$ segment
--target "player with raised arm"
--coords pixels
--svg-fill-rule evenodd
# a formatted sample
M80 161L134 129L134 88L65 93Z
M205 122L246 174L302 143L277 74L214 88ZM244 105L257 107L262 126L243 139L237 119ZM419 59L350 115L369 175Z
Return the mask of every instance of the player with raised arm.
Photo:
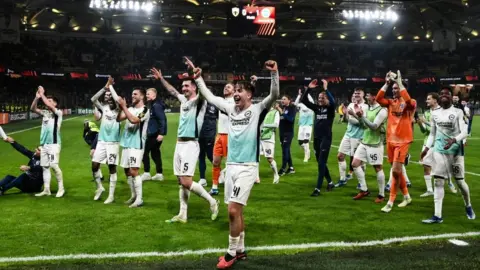
M335 116L335 108L336 110L335 99L328 89L328 83L326 80L322 80L324 91L319 94L318 99L318 104L314 104L308 98L310 90L318 87L316 78L315 80L311 81L307 89L300 100L305 106L313 111L315 115L314 132L314 148L318 171L317 183L316 187L311 195L313 197L319 197L324 177L328 180L327 192L333 189L334 185L331 178L327 164L329 152L331 147L332 139L332 127Z
M300 100L302 95L302 91L303 90L299 89L297 98L294 102L299 112L299 119L298 126L299 124L298 133L298 142L304 151L304 162L308 162L310 158L310 141L312 133L312 128L314 120L314 115L313 111L306 107L306 105L300 102ZM308 98L311 103L315 102L314 101L310 94Z
M110 87L113 83L113 78L109 77L106 85L95 94L91 99L96 109L102 112L101 119L100 131L98 136L97 143L92 160L92 172L97 186L94 198L94 200L98 200L105 189L102 185L101 181L100 164L107 164L109 169L110 174L109 195L107 199L104 203L109 204L114 201L114 196L117 180L117 167L119 163L120 124L117 119L120 109L115 100L113 99ZM104 97L102 102L98 101L102 96Z
M442 207L444 195L444 186L445 180L451 175L453 175L462 194L464 200L467 218L472 220L476 217L471 205L469 188L465 180L464 147L462 141L468 136L467 125L464 119L464 114L462 110L454 107L452 104L452 90L444 86L440 92L440 100L441 108L432 112L431 119L431 131L428 138L425 149L420 153L423 160L433 145L433 159L435 164L432 171L435 185L434 192L434 216L421 222L429 224L443 222L442 215Z
M139 173L144 154L148 123L150 114L145 102L146 92L142 89L135 88L132 93L132 107L127 107L125 99L118 96L112 84L109 84L110 91L113 98L118 104L121 111L117 116L117 121L120 122L125 120L129 120L125 123L123 134L121 135L120 144L122 147L122 155L120 164L124 169L131 192L131 198L126 202L130 208L135 208L143 205L143 192L142 187L143 181Z
M1 137L4 141L7 137L7 136L2 127L0 125L0 139Z
M387 130L387 150L388 160L392 165L392 183L389 202L380 210L387 213L391 211L394 202L396 198L397 188L400 187L404 196L404 200L397 206L404 207L410 204L412 200L409 194L405 177L402 171L402 166L407 156L409 147L413 140L413 130L412 121L416 108L416 101L410 97L406 89L403 84L400 72L399 70L393 85L393 99L385 99L385 93L388 88L389 84L393 79L392 72L387 73L385 85L381 88L376 97L376 101L383 107L388 107Z
M206 86L201 76L201 70L194 67L192 62L188 61L191 68L193 68L197 83L201 93L207 100L229 116L229 124L228 128L229 132L227 167L225 183L225 202L228 203L228 208L230 224L229 245L226 255L220 257L217 266L218 269L226 269L231 267L236 261L246 257L244 242L245 236L244 227L243 208L247 203L252 188L257 178L258 168L260 140L260 135L259 128L264 118L279 95L279 80L277 62L269 60L265 63L265 67L271 72L271 87L269 96L258 103L252 105L252 99L254 92L254 88L250 82L238 82L235 86L234 100L235 104L233 105L227 102L223 98L214 96Z
M354 158L352 164L356 176L360 184L360 192L352 199L358 200L370 194L365 178L365 172L361 165L364 163L368 163L374 167L377 177L379 193L374 203L380 203L384 201L385 183L385 175L383 169L384 143L385 139L385 128L384 123L388 115L387 109L386 109L379 105L375 99L377 97L372 93L367 93L366 98L369 105L368 111L363 112L359 105L355 106L355 116L366 128L364 132L362 140L354 155Z
M181 104L179 124L177 134L177 141L174 156L174 173L179 182L179 191L180 209L179 214L165 222L172 223L186 223L187 219L188 201L190 196L190 192L193 192L207 201L210 205L211 219L214 220L218 217L219 203L198 183L193 181L193 177L196 169L196 164L199 157L200 147L198 141L204 118L207 102L201 99L197 92L197 87L193 79L187 79L182 82L182 95L169 83L165 79L162 75L161 71L154 68L150 71L156 79L161 81L162 84L168 92L179 100Z
M218 127L218 134L215 141L213 156L212 181L212 187L210 191L211 195L219 195L218 186L219 182L219 178L221 174L221 163L223 157L227 158L228 148L228 123L229 119L227 115L219 110ZM234 104L233 96L234 90L234 83L227 83L224 87L223 92L225 100L231 104Z
M364 101L364 92L363 88L358 87L354 89L352 101L348 106L345 115L348 122L347 129L339 147L337 158L338 158L340 177L339 181L336 186L338 187L346 185L347 181L347 169L346 156L353 157L356 150L359 145L364 133L364 127L355 117L351 116L354 115L354 106L356 105L361 107L364 112L368 110L368 105Z
M40 138L40 144L42 147L40 159L40 165L42 166L43 174L44 188L42 192L34 195L38 197L51 195L50 187L51 177L51 173L50 168L52 168L55 174L58 184L58 190L56 196L58 198L63 196L65 192L63 181L63 174L58 164L59 164L61 145L61 137L60 132L63 115L63 112L59 109L57 109L58 99L52 96L45 96L45 91L43 87L39 86L34 100L31 106L31 111L43 116ZM38 109L37 104L40 99L41 99L47 108L47 110L42 110Z

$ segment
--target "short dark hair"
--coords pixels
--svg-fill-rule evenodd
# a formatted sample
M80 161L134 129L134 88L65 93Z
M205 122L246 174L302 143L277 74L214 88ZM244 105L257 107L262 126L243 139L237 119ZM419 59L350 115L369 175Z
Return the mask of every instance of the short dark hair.
M453 91L451 87L449 86L442 86L440 90L448 90L453 96Z
M255 86L249 81L238 81L234 84L245 90L251 92L252 95L252 97L255 92Z
M59 102L58 100L55 96L49 95L48 94L47 99L52 99L56 104L57 102L57 106Z
M189 81L191 84L197 88L197 86L195 80L191 78L186 78L188 79L184 79L182 82L183 85L183 82Z
M292 99L288 94L284 94L283 96L282 94L282 97L286 97L288 100L292 100Z
M428 93L427 97L430 96L434 99L437 100L438 103L439 98L439 94L435 92L431 92L429 93Z
M363 87L356 87L355 89L354 87L354 92L359 91L361 91L365 93L365 89L364 91Z

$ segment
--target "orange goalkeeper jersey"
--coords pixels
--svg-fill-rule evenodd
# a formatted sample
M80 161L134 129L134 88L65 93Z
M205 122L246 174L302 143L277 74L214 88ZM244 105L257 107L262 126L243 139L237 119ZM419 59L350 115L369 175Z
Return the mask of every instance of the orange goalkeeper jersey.
M411 143L413 140L412 122L416 108L416 101L410 97L406 89L400 90L400 98L390 99L385 99L385 91L379 91L376 97L377 102L384 107L388 107L387 132L387 142L400 144L407 143Z

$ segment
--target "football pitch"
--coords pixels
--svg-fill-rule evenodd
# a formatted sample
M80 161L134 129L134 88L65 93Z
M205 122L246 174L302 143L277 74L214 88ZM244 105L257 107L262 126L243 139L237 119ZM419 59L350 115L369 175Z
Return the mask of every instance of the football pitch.
M0 220L1 239L0 266L9 268L102 269L214 269L218 256L223 254L228 244L228 219L226 207L223 203L217 221L211 221L208 203L193 194L189 199L188 224L168 224L164 221L177 214L179 209L177 181L173 174L172 162L175 146L178 114L168 114L168 133L162 146L165 182L144 181L144 207L130 210L123 202L129 198L130 192L123 169L119 168L115 204L103 205L107 193L102 194L102 201L93 201L95 186L92 181L89 149L82 137L84 116L65 119L62 128L62 147L60 165L63 171L66 193L63 198L47 197L37 198L30 194L20 194L14 189L0 197L2 209ZM272 184L273 177L267 161L261 157L260 170L261 184L255 185L245 211L246 245L250 258L234 267L238 269L255 269L362 268L379 269L389 265L396 268L408 262L410 266L433 268L471 267L479 264L480 220L467 220L461 194L452 194L446 186L443 210L444 224L426 225L420 221L433 215L433 197L419 198L425 190L422 167L417 164L423 141L423 136L416 125L415 140L410 149L412 159L406 170L413 186L409 190L414 202L406 208L395 207L403 197L398 196L394 209L388 215L380 211L382 206L374 203L377 191L376 177L373 168L367 167L367 182L372 195L359 201L351 200L357 192L355 179L350 180L346 186L313 198L309 196L315 186L317 174L316 162L313 157L308 163L303 163L303 151L296 142L292 143L292 153L296 174L282 176L278 185ZM470 187L473 208L480 214L480 118L476 117L473 123L473 131L466 148L466 180ZM8 124L3 127L15 140L29 148L34 148L39 142L40 120ZM20 166L29 161L6 143L0 143L0 178L7 174L18 175ZM338 181L337 149L347 125L335 123L333 145L328 161L333 180ZM446 241L452 238L461 238L470 244L460 248ZM281 165L281 148L278 142L275 153L277 164ZM211 166L208 162L207 175L210 190ZM56 192L56 180L52 176L52 193ZM103 175L108 179L108 169L102 166ZM390 166L385 162L385 173L388 177ZM223 187L218 199L223 202ZM441 235L436 239L422 237ZM108 181L104 181L104 186L108 191Z

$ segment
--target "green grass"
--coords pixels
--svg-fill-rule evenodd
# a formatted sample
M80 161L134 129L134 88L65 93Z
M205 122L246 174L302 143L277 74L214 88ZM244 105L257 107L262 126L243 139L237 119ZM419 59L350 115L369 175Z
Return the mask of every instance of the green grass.
M178 195L178 184L173 174L172 163L178 119L178 114L168 114L169 132L162 146L165 182L144 182L144 208L130 209L123 203L130 195L123 170L119 169L119 181L116 192L116 202L112 205L104 205L102 201L93 202L95 185L91 180L89 149L81 136L83 116L63 123L62 130L62 148L60 165L63 170L66 192L65 198L37 198L30 194L18 194L15 189L1 197L2 213L0 224L2 232L0 257L17 256L55 255L83 253L170 251L192 250L227 246L228 232L228 219L224 203L217 221L211 222L207 203L195 195L191 196L189 204L188 223L183 225L167 224L163 221L177 214L179 208ZM425 190L422 167L416 164L408 165L407 171L413 186L410 190L413 200L412 205L404 209L396 207L388 215L379 211L382 206L374 203L375 194L360 201L353 201L352 196L356 194L356 180L349 182L347 186L314 198L308 196L315 186L317 173L315 160L303 164L303 150L294 142L292 150L296 174L282 177L279 185L271 184L273 177L265 159L261 159L261 184L254 187L245 211L246 235L246 246L309 243L313 242L377 240L394 237L477 231L480 226L478 219L473 221L466 219L461 195L450 193L447 188L443 209L445 222L440 225L424 225L419 221L433 214L433 198L418 198ZM477 153L480 149L480 119L475 119L472 139L468 141L466 152L466 171L480 174L480 157ZM28 161L7 144L0 144L0 174L19 174L18 167ZM32 148L38 144L39 128L12 135L18 142ZM480 200L480 189L477 176L465 175L469 184L474 208ZM416 139L411 148L412 160L418 160L424 136L417 129L415 133ZM338 179L337 148L332 148L329 160L329 166L333 179ZM40 125L39 121L15 123L3 127L7 132ZM334 146L339 144L345 130L345 124L334 124ZM367 170L367 181L372 192L377 189L374 171L370 166ZM277 143L276 154L277 163L281 163L281 148ZM52 189L56 192L56 181L52 178ZM207 179L211 176L210 164L207 170ZM108 176L107 168L102 168L104 175ZM391 166L385 165L386 175ZM223 191L219 199L223 201Z

